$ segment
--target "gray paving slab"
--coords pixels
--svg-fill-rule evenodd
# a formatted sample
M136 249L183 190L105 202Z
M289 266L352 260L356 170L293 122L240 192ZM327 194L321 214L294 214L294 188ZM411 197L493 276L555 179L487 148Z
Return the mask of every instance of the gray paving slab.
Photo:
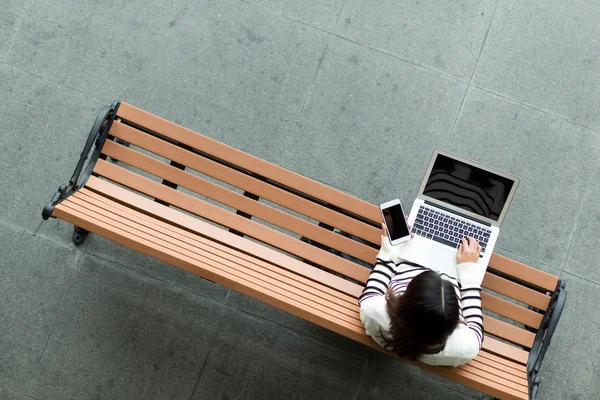
M244 312L285 327L298 334L308 336L317 340L322 341L330 345L365 357L372 352L372 349L345 337L288 313L237 292L232 291L227 303L228 306L235 308Z
M284 167L318 180L373 202L382 202L396 197L408 205L414 200L432 151L447 139L466 88L464 84L451 80L343 39L332 38L314 86L309 96L297 129L293 133L293 139L282 162Z
M292 0L242 0L242 1L253 4L275 13L327 31L332 31L339 14L344 3L344 0L308 0L300 3Z
M70 281L75 273L79 264L81 253L33 235L27 232L0 222L0 242L2 246L0 253L0 291L2 298L0 305L0 338L0 385L24 392L29 384L36 361L43 349Z
M125 398L164 399L189 399L223 313L223 306L217 303L173 287L93 256L85 256L79 275L74 279L46 348L40 360L29 393L34 397L48 399L121 399Z
M0 386L0 399L7 400L36 400L31 397L25 395L11 390L7 388Z
M419 368L382 354L376 353L370 363L361 381L361 386L354 399L371 399L392 398L428 400L480 399L484 396L481 393L471 390L427 372Z
M581 188L583 191L587 192L569 251L564 270L574 274L591 280L600 283L600 249L598 246L598 240L600 237L600 209L599 205L600 193L600 170L598 170L595 175L591 177L588 187Z
M474 3L463 0L443 3L427 0L382 1L375 3L365 0L348 0L338 20L335 32L339 35L384 51L409 61L459 78L468 83L470 78L493 15L495 4L495 0L487 0Z
M204 279L196 275L121 245L115 242L94 234L90 234L87 239L88 243L87 252L119 264L123 266L168 283L222 303L226 301L230 289L223 286Z
M357 388L362 371L367 360L360 355L338 349L306 337L298 335L282 327L230 308L224 316L214 343L199 380L192 400L209 399L345 399L352 398Z
M541 2L523 2L516 0L500 1L473 80L475 84L509 97L600 130L600 66L598 55L600 28L598 24L600 10L594 0L571 3L554 0Z
M538 398L546 400L579 399L596 399L600 390L598 354L600 353L600 315L597 310L600 299L600 285L574 276L564 272L562 277L566 282L568 296L564 311L541 369L541 383Z
M152 79L160 65L170 61L163 56L173 38L171 31L185 10L187 1L165 2L158 0L141 4L137 2L118 3L70 0L58 3L47 0L37 1L25 18L6 61L10 64L106 101L122 99L142 105L152 89Z
M0 63L4 62L7 53L10 47L13 42L13 38L16 33L24 11L29 4L29 1L10 0L4 0L2 4L2 13L0 13Z
M156 88L148 103L148 110L158 115L270 161L278 161L289 142L289 131L296 121L315 74L320 57L327 43L327 34L285 18L275 16L255 6L235 0L217 2L200 1L190 3L186 12L174 28L178 35L164 56L171 61L161 66L156 78Z
M100 103L96 100L6 65L0 65L0 112L2 124L0 139L0 149L2 153L0 160L0 180L4 188L0 191L0 219L33 231L40 225L42 207L49 201L60 185L66 184L72 174L91 127L101 107Z
M562 270L569 241L576 223L576 218L585 194L580 188L587 186L600 150L600 135L579 126L471 87L467 95L453 135L450 139L447 150L520 177L520 184L503 224L497 246Z

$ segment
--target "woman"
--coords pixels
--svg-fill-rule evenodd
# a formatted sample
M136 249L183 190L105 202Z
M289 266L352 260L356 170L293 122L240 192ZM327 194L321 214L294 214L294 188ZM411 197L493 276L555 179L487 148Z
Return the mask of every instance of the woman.
M486 268L477 264L481 247L474 238L464 238L459 246L456 259L457 263L458 279L422 266L407 262L397 255L404 244L392 246L383 227L382 244L375 266L359 299L360 307L360 316L368 335L381 346L402 356L433 365L460 366L474 358L480 350L483 340L483 333L481 299L481 285Z

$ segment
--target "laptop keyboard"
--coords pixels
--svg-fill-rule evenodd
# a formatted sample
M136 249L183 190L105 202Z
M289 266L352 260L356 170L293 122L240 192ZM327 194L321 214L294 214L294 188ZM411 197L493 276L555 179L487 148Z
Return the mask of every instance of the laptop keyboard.
M475 238L482 247L482 251L479 257L482 258L490 237L491 230L471 223L448 214L425 206L420 206L412 228L411 232L415 234L438 242L457 249L461 239L468 236Z

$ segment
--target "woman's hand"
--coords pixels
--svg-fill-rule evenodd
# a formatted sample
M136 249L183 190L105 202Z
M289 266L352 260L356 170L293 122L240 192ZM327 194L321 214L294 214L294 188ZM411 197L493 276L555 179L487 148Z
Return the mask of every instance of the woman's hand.
M479 255L481 251L481 247L475 239L469 236L468 241L464 237L459 245L457 254L456 258L457 264L469 262L477 263L479 259Z

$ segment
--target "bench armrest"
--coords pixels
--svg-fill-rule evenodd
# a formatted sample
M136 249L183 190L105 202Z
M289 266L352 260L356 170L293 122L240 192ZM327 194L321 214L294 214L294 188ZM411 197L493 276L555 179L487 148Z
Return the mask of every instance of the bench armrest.
M43 219L46 220L51 217L54 207L59 203L84 186L92 171L100 155L102 148L115 119L120 102L117 101L109 106L105 106L99 114L91 129L74 172L67 185L61 185L52 198L50 202L45 205L42 212ZM83 175L84 166L89 156L89 161ZM95 146L94 150L90 156L93 146Z
M530 352L527 365L527 370L530 398L534 400L539 384L539 374L543 360L559 321L566 301L567 294L564 280L559 280L556 288L551 297L550 303L535 338L534 343Z

